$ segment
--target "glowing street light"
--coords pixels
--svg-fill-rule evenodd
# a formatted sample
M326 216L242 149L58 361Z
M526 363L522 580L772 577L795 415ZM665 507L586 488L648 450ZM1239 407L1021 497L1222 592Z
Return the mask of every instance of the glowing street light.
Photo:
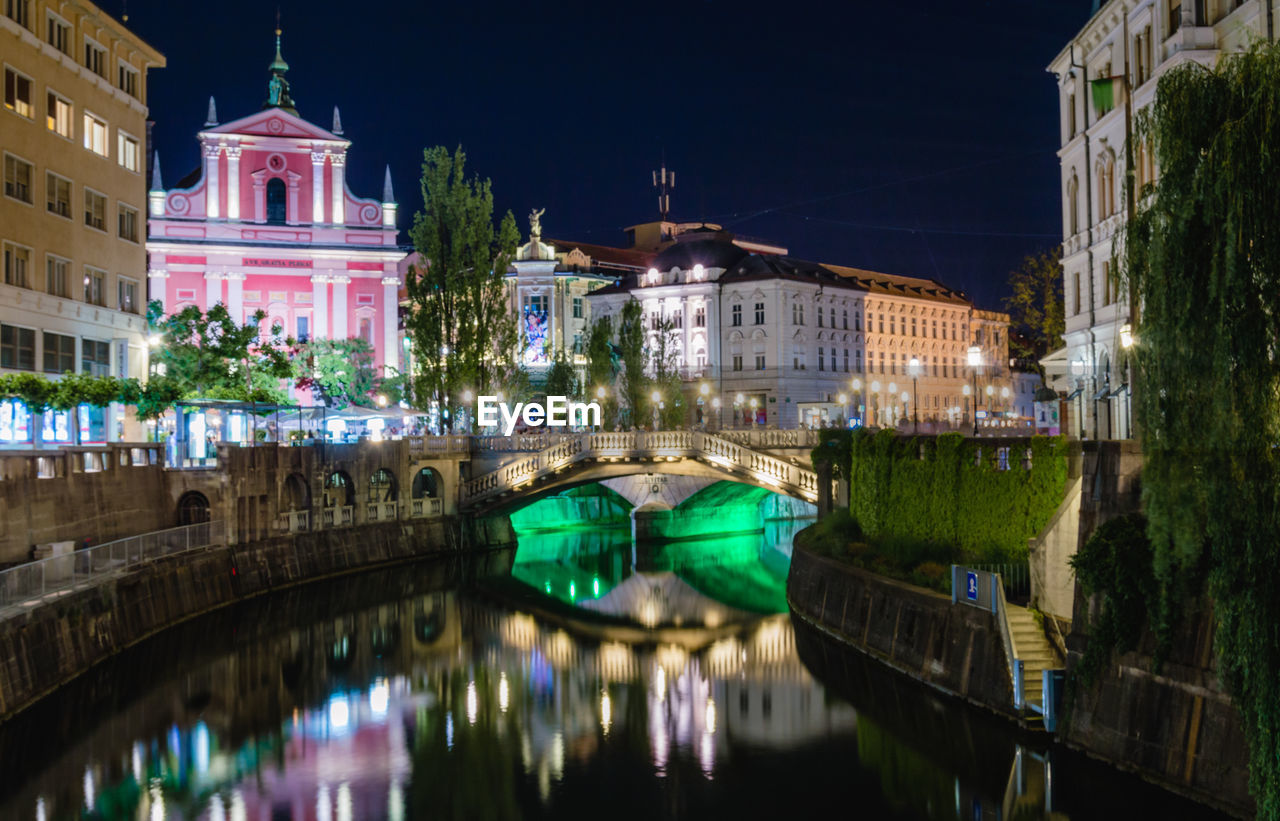
M857 410L859 415L860 424L865 425L864 413L862 407L864 403L862 401L862 381L856 377L851 380L851 387L854 392L854 401L858 406Z
M970 346L967 351L967 363L971 372L971 378L973 398L973 413L974 435L978 436L977 403L976 376L982 365L982 352L980 347L976 346Z
M913 387L912 394L918 398L918 377L921 371L921 364L919 358L913 356L909 362L908 370L913 380ZM913 433L918 433L918 401L912 405L913 415Z
M1135 338L1130 323L1124 323L1121 327L1119 333L1121 347L1126 350L1131 349L1135 342Z

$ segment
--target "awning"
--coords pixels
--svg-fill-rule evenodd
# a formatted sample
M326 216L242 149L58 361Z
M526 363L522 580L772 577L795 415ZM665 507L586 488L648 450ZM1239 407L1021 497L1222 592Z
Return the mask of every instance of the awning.
M1082 393L1084 389L1077 388L1066 397L1067 401L1071 401L1077 399Z
M1105 386L1097 392L1093 398L1096 401L1107 399L1110 395L1110 389Z
M1129 387L1126 382L1125 384L1120 385L1120 386L1110 393L1110 397L1117 397L1123 394L1128 392Z

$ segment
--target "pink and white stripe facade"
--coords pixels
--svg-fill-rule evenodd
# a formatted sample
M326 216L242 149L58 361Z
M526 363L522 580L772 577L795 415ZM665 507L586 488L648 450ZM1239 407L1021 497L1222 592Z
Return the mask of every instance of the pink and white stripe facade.
M285 336L340 339L362 336L374 346L378 367L398 368L398 291L402 282L396 266L406 254L397 247L396 208L388 188L383 201L354 197L343 178L349 141L279 108L268 108L251 116L199 132L203 173L192 187L164 190L156 179L149 195L149 295L163 302L166 314L194 304L204 310L221 301L240 322L260 309L266 312L264 331L279 323Z

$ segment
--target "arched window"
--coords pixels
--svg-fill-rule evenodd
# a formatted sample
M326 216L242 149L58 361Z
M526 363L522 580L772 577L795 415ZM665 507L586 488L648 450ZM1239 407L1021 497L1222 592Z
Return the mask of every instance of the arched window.
M371 346L373 345L373 336L372 321L369 317L364 317L359 319L359 337Z
M396 501L398 497L395 478L390 470L383 468L375 472L370 479L368 489L368 502L385 502Z
M287 218L286 209L286 184L281 178L276 177L268 181L266 188L266 215L268 223L277 224L284 224Z
M1074 170L1068 185L1068 232L1071 237L1079 232L1079 189L1078 178Z
M415 476L412 486L412 498L416 499L427 498L440 498L442 484L439 473L431 468L422 468Z

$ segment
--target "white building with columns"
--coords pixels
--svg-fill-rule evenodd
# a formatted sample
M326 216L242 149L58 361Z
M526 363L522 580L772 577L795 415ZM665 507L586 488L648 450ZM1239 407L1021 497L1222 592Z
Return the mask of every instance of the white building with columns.
M1065 347L1043 361L1053 386L1069 396L1066 430L1072 436L1095 439L1126 438L1132 435L1128 369L1124 364L1122 330L1132 319L1127 292L1116 286L1114 267L1129 207L1125 181L1130 165L1134 175L1135 202L1159 177L1151 151L1144 144L1126 148L1137 114L1153 101L1160 75L1186 62L1214 65L1222 54L1240 50L1256 39L1274 41L1280 21L1272 0L1110 0L1095 3L1092 16L1047 68L1056 77L1060 106L1060 145L1064 287L1066 326Z
M337 108L329 131L300 118L291 97L277 32L277 52L270 69L269 97L260 112L220 125L211 98L207 123L197 136L201 149L201 166L171 190L163 187L158 156L155 162L148 206L149 295L171 313L193 304L204 310L221 301L241 323L262 309L264 334L277 324L294 339L362 337L374 347L376 365L388 369L398 366L398 291L402 280L396 266L406 254L397 246L396 207L388 168L381 199L356 197L347 187L344 170L351 142L344 138Z

